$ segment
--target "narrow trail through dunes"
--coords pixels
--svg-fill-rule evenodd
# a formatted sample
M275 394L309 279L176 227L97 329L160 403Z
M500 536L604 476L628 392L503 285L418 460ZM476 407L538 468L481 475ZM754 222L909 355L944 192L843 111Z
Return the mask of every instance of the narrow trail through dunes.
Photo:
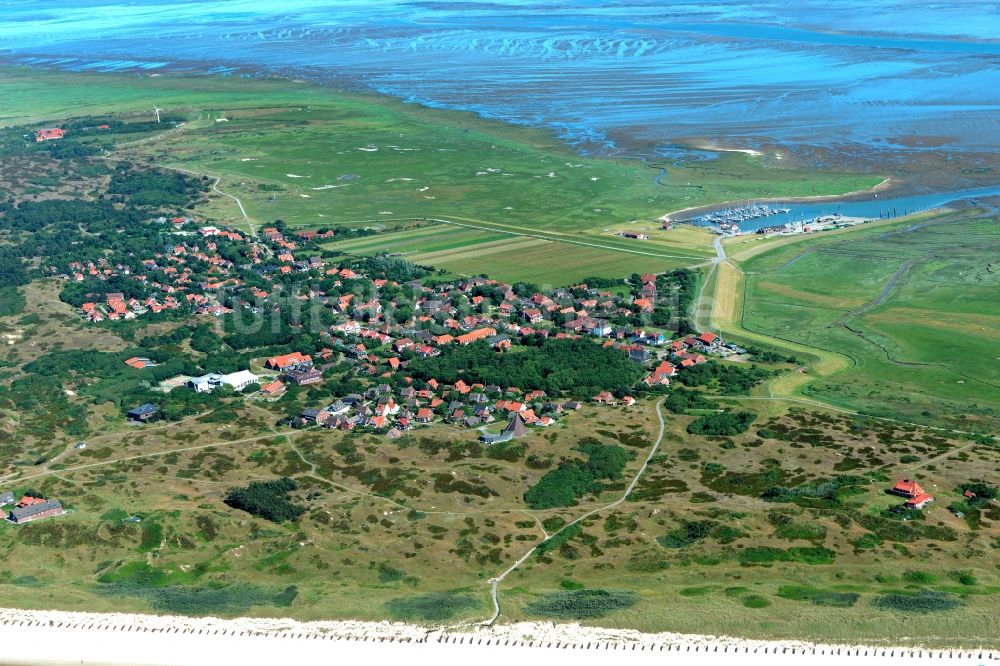
M641 466L625 490L620 498L611 503L589 510L547 537L550 539L555 537L591 516L616 507L624 503L635 488L648 467L650 462L656 454L665 434L666 425L662 412L663 400L656 403L655 410L659 424L658 436ZM491 585L491 596L494 608L493 616L481 624L491 626L497 621L501 613L499 598L499 587L503 580L512 573L528 559L542 544L540 543L529 550L510 567L499 575L489 581Z

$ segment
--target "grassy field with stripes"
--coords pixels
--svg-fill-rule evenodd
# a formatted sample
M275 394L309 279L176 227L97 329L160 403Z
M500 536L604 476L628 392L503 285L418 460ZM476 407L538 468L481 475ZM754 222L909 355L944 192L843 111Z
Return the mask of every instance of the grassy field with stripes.
M576 282L589 276L623 277L635 272L662 272L697 262L700 258L693 252L690 258L672 256L676 248L658 248L652 244L636 243L634 250L626 251L617 244L599 236L579 236L562 240L441 224L330 243L326 247L357 255L370 255L380 253L397 253L413 263L432 266L459 275L473 275L484 274L506 281L528 281L541 285L560 286Z

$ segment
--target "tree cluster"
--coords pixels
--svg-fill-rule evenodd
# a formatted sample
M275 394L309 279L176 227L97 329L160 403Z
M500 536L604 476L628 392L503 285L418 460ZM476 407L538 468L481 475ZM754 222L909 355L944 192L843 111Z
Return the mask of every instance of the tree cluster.
M587 461L572 460L564 462L557 468L548 472L531 488L524 495L525 502L531 509L544 509L574 505L580 496L601 490L601 480L613 480L618 479L630 458L629 453L620 446L590 443L579 446L578 450L588 455Z
M756 417L755 413L747 411L734 412L724 411L723 412L703 415L687 426L687 432L691 434L710 436L730 436L746 432Z
M588 339L545 340L539 347L529 347L504 353L495 352L486 342L479 342L466 346L453 346L445 348L440 356L415 360L410 367L412 375L423 380L434 378L440 382L453 383L460 379L470 383L496 384L502 387L515 387L525 390L541 389L552 395L567 393L582 397L589 397L601 390L610 390L622 394L630 389L641 377L643 370L619 350L601 346Z
M297 488L295 482L286 477L275 480L250 483L246 488L234 488L229 491L224 500L225 504L231 507L274 522L280 523L286 520L295 520L305 512L305 508L290 501L288 494Z

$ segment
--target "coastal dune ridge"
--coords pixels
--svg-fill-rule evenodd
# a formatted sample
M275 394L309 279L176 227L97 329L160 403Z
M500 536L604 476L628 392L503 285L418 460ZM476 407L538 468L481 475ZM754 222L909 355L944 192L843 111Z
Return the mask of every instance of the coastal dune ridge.
M242 664L273 663L272 659L293 654L299 662L312 663L335 656L386 659L391 657L433 659L439 663L457 663L471 656L484 663L507 663L513 657L532 663L551 660L554 650L573 651L575 661L589 664L608 657L608 652L629 652L629 660L642 662L715 663L732 658L749 664L810 660L841 662L848 658L869 663L925 662L1000 663L1000 652L991 650L822 644L799 641L765 641L722 636L658 633L547 622L521 622L489 626L473 624L444 627L427 627L400 622L332 621L300 621L282 618L220 618L3 609L0 613L0 664L45 664L82 663L155 665L219 663L219 656L238 657Z

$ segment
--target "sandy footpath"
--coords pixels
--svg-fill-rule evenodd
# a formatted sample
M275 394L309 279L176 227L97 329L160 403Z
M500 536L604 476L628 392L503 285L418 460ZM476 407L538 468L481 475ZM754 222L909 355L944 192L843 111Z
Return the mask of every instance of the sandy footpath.
M628 659L631 664L714 664L732 660L745 664L862 662L868 664L929 663L1000 664L1000 652L817 645L799 642L753 641L732 638L670 634L644 634L634 631L584 627L575 624L531 623L504 624L491 628L471 626L444 631L400 623L347 621L307 622L279 619L222 619L120 614L100 614L0 609L0 664L123 664L152 666L217 664L268 665L292 661L298 664L349 663L356 659L382 664L400 660L423 663L487 666L494 664L550 664L564 654L576 666L607 665L609 659Z

